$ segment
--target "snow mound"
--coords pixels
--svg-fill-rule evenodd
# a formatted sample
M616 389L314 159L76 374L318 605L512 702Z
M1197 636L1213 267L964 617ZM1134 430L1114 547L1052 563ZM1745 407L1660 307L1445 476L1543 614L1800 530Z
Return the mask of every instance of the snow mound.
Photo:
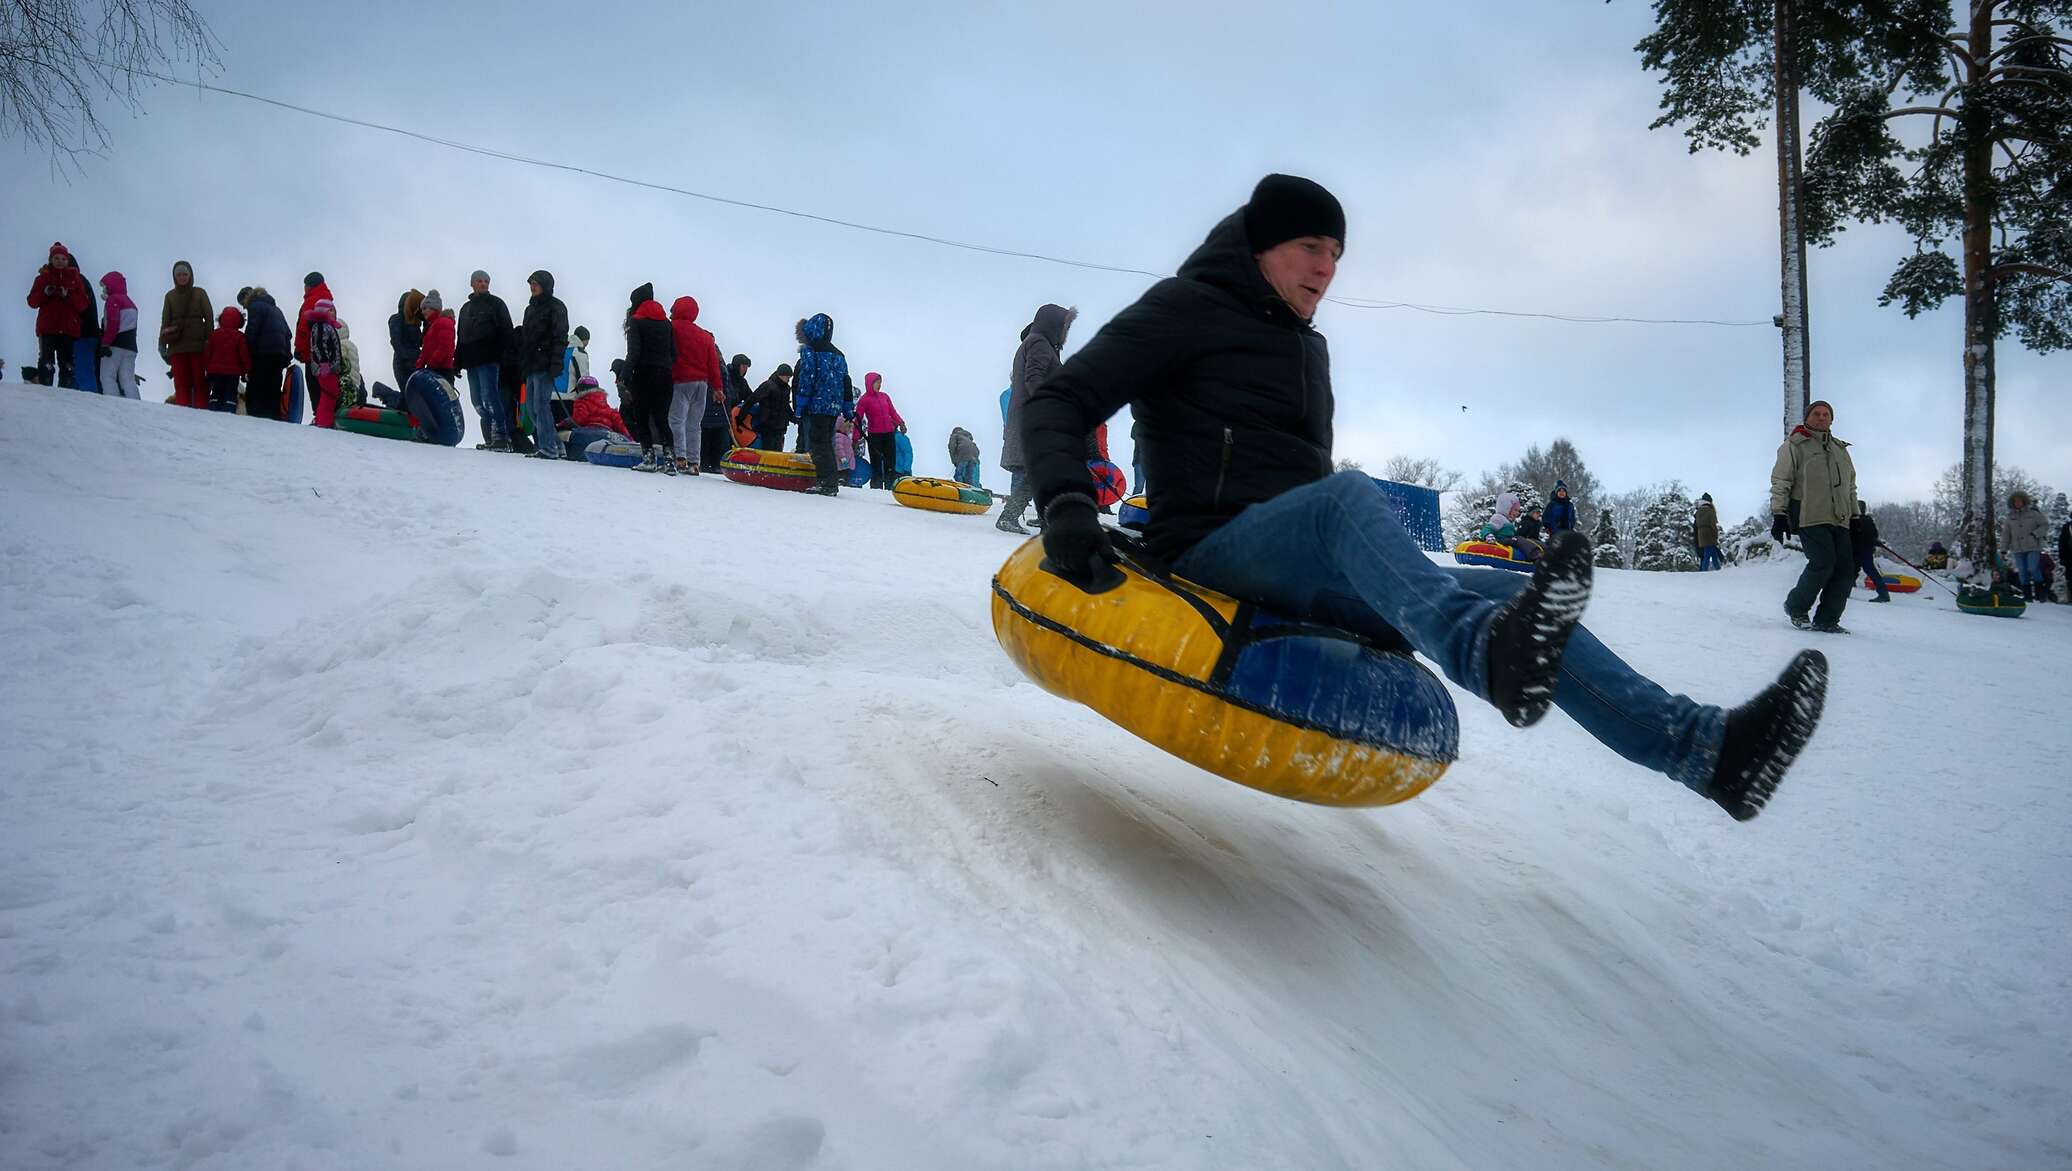
M22 437L0 468L0 644L0 1130L6 1168L608 1166L619 1168L2038 1167L2067 1164L2072 794L2061 700L2072 616L2041 606L2019 623L1956 616L1946 595L1851 607L1825 726L1764 817L1748 825L1605 752L1559 715L1523 734L1464 696L1462 761L1410 806L1350 813L1282 803L1202 774L1021 680L991 640L987 578L1013 546L984 519L920 513L860 490L832 499L390 442L38 388L0 387L0 431ZM1602 572L1588 621L1642 669L1713 702L1739 702L1803 644L1779 612L1788 566L1703 575Z

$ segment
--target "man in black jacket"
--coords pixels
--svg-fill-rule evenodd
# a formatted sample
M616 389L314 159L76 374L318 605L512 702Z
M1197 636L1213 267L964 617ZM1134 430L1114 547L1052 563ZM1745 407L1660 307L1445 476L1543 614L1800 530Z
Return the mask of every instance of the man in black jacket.
M466 372L471 400L479 416L486 447L500 451L514 450L500 383L500 367L511 344L514 327L505 302L490 292L490 277L484 270L476 270L471 276L471 294L458 312L456 340L456 365Z
M528 279L531 295L524 314L520 337L520 360L524 381L524 401L537 447L532 454L535 458L560 460L564 456L551 409L555 380L562 370L569 333L568 315L564 303L554 295L554 277L549 271L537 269Z
M750 411L756 433L756 445L759 450L770 452L783 452L786 431L793 420L791 383L794 373L790 364L780 364L769 378L762 383L750 399Z
M1452 681L1492 702L1514 726L1530 726L1553 702L1615 752L1684 783L1743 821L1758 814L1810 736L1824 701L1827 667L1819 652L1803 651L1772 687L1733 712L1670 694L1633 670L1578 624L1591 586L1590 544L1580 532L1556 534L1529 582L1509 572L1437 566L1403 530L1379 487L1361 472L1332 472L1332 394L1325 341L1310 324L1344 252L1345 220L1336 197L1309 179L1270 174L1243 208L1220 222L1175 277L1157 283L1029 396L1021 435L1041 515L1047 569L1083 588L1103 589L1116 556L1098 516L1084 457L1086 434L1126 404L1133 408L1149 493L1148 556L1177 575L1294 617L1333 625L1428 655Z

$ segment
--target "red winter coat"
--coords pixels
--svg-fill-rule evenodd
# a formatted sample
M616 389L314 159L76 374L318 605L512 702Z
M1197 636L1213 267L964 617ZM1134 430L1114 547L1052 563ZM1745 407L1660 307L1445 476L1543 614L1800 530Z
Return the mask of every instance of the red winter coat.
M53 243L49 253L50 258L65 256L67 263L61 270L48 263L40 269L27 297L27 305L38 310L34 332L39 336L80 337L81 317L89 306L89 290L68 250L60 243Z
M310 312L318 300L335 301L327 283L321 282L306 289L297 316L294 335L294 355L300 361L306 363L311 362L310 341Z
M682 295L672 303L671 323L675 344L675 354L671 374L673 383L705 382L709 388L723 388L723 366L712 334L695 324L699 307L694 298Z
M456 333L456 321L440 313L425 327L422 346L414 368L445 372L455 371ZM306 341L298 340L298 345L306 345Z
M574 401L570 412L574 427L590 427L605 428L622 435L629 434L621 414L611 407L606 393L600 388L579 395Z
M251 374L251 362L246 338L242 332L243 315L235 306L224 307L218 319L219 323L207 338L204 351L204 373L210 375L227 375L242 376Z

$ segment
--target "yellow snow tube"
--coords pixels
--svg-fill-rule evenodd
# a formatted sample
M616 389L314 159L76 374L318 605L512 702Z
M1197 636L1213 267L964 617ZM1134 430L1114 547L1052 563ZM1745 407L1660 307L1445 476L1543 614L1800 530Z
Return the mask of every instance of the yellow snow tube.
M904 477L897 481L892 490L895 501L901 505L923 510L963 514L978 514L986 512L991 507L992 497L989 492L953 480L919 477Z
M992 616L997 640L1020 669L1044 689L1088 706L1151 744L1227 779L1288 799L1333 806L1378 806L1409 800L1437 781L1457 754L1458 725L1451 697L1439 680L1401 649L1378 647L1342 630L1289 620L1184 581L1158 575L1125 554L1120 585L1090 594L1045 569L1040 540L1030 540L1012 554L993 580Z

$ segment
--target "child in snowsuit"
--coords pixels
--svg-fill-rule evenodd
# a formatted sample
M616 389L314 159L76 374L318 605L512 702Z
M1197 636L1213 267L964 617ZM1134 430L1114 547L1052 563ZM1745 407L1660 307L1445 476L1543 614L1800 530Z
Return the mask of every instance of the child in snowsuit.
M234 414L238 406L240 379L251 373L251 361L246 339L242 331L243 315L236 306L226 306L219 315L217 326L206 340L203 356L204 369L209 395L209 410Z
M316 300L304 318L308 326L308 348L311 370L315 384L311 391L315 404L313 422L320 428L334 427L341 395L340 367L342 351L334 305L329 297Z
M1507 543L1517 535L1516 521L1521 511L1521 502L1515 494L1505 491L1497 497L1491 517L1477 530L1477 537L1482 540L1503 543Z
M1544 552L1544 527L1540 510L1536 508L1525 511L1515 526L1515 535L1509 543L1515 555L1526 561L1538 561Z
M976 488L981 486L981 453L973 435L964 428L958 427L951 432L948 445L954 478L959 482Z
M882 376L873 371L865 376L865 393L856 403L856 412L863 422L868 455L872 470L870 486L875 489L890 489L897 480L897 433L905 431L905 425L889 395L882 390Z
M855 468L855 424L847 418L841 418L836 421L834 442L837 468L844 473L842 480L845 484L849 479L848 473Z
M100 383L103 394L134 399L140 398L136 374L138 307L126 292L126 279L120 271L111 271L102 278L105 314L98 349L100 357Z
M40 268L27 297L28 306L37 310L38 370L40 384L75 388L74 357L81 316L87 308L89 297L84 278L79 274L68 250L60 243L54 243L49 250L46 264Z

